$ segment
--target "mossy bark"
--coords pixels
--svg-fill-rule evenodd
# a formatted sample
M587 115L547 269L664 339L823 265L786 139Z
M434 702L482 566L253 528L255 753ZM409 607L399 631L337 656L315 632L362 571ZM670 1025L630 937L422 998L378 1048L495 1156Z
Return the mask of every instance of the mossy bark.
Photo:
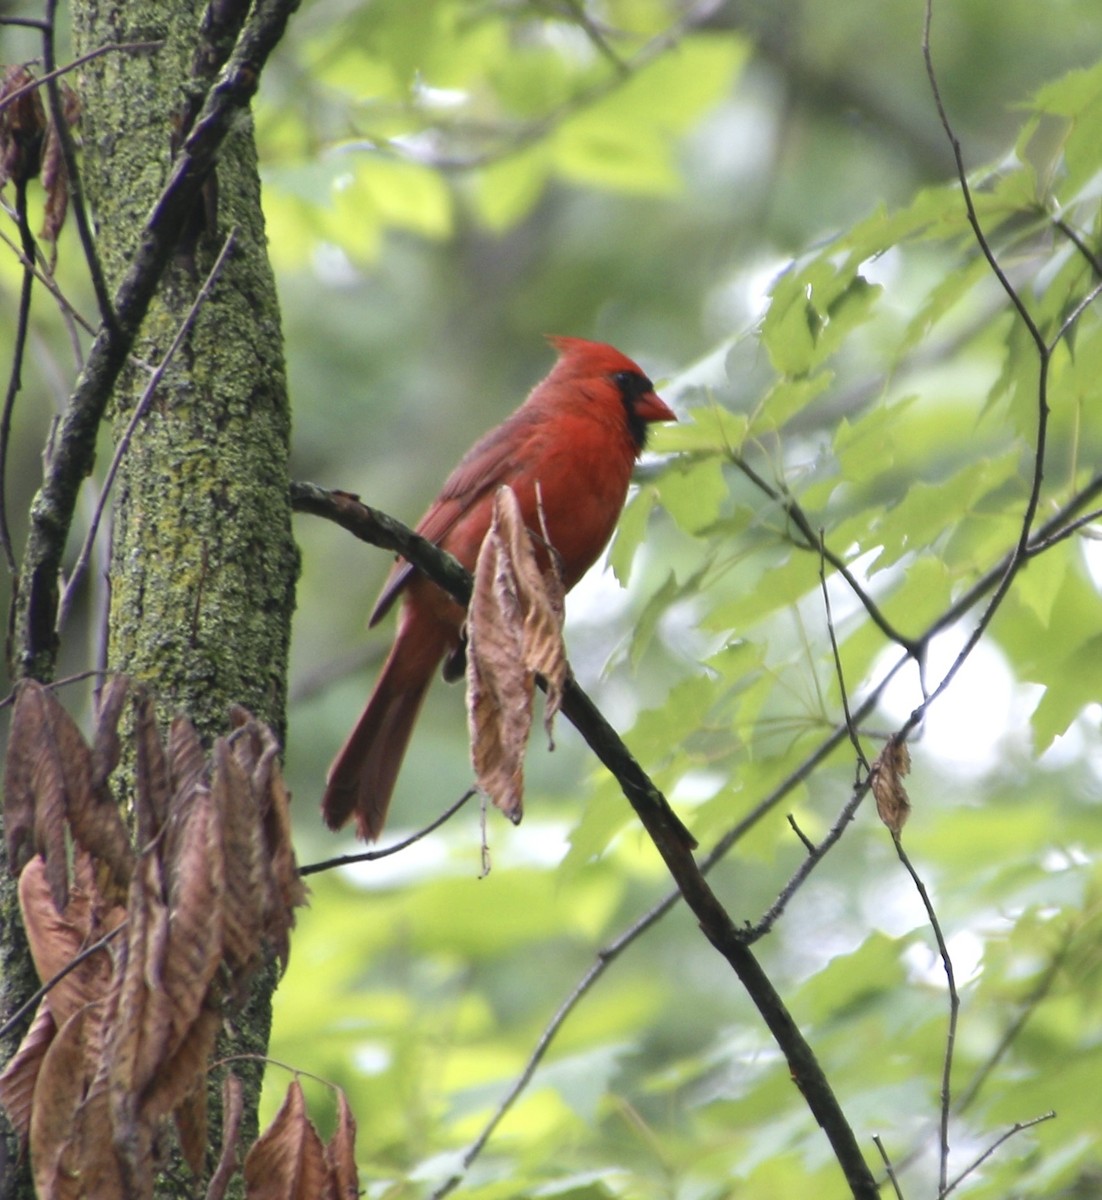
M242 704L284 734L288 648L297 564L288 496L289 413L277 296L267 256L252 123L245 121L226 140L204 211L196 214L194 235L171 266L146 319L133 357L150 366L159 364L231 230L233 250L129 442L115 486L107 665L145 683L155 697L161 721L186 711L207 741L227 729L230 705ZM110 289L121 279L141 222L168 176L173 144L206 82L194 76L211 50L199 32L205 6L190 0L79 0L73 5L74 47L78 54L109 43L161 41L159 51L107 53L86 65L81 78L83 160L86 189L96 222L98 247ZM266 1053L274 975L267 973L244 1010L227 1017L231 1031L217 1055ZM126 370L109 410L116 441L123 438L150 375L134 365ZM245 1140L254 1136L261 1067L243 1060L233 1066L246 1083ZM192 1195L195 1182L178 1165L165 1176L159 1195ZM217 1152L220 1078L211 1080L211 1154Z

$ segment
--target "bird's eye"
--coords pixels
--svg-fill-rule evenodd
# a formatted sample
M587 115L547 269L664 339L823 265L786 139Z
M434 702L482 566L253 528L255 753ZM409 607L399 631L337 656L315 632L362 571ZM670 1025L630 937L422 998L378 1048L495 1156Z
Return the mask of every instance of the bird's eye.
M613 374L611 378L618 388L626 401L631 401L653 390L653 385L649 379L640 373L623 370Z

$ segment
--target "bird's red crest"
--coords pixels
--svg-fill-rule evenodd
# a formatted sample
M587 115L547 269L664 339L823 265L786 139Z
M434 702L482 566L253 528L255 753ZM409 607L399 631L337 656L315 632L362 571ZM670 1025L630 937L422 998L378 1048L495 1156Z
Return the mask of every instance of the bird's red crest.
M635 362L610 345L571 336L559 335L547 335L547 340L558 352L560 357L557 370L564 370L571 375L611 375L621 371L642 375L642 370Z

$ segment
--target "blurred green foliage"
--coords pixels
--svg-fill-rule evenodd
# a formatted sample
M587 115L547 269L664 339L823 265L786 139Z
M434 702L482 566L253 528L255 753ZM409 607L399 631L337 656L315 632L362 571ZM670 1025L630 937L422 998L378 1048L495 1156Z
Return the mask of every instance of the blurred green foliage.
M312 0L264 79L257 115L272 254L280 273L296 419L296 474L350 491L412 523L465 446L513 407L550 364L544 331L612 340L660 379L682 422L659 432L608 557L612 568L574 593L568 637L575 670L707 847L755 810L761 814L711 876L736 921L758 921L806 854L785 815L813 840L825 834L852 790L855 754L845 741L794 785L784 783L843 719L816 554L784 508L794 501L879 607L879 626L835 571L826 575L848 701L859 703L904 656L881 626L918 640L1016 545L1036 466L1041 355L979 250L922 65L922 5L610 1L600 4ZM1016 578L976 655L933 706L914 744L906 847L928 887L954 962L962 1002L953 1062L950 1181L1014 1125L1056 1109L1057 1118L1011 1137L955 1190L968 1197L1088 1197L1102 1188L1100 961L1102 806L1100 559L1091 527L1037 556ZM552 756L538 737L529 756L527 814L519 830L488 814L493 870L482 880L474 806L410 852L315 879L277 1002L272 1057L345 1088L360 1123L359 1156L369 1195L428 1195L457 1169L559 1008L615 940L667 894L670 883L618 790L561 724ZM612 961L566 1019L530 1084L464 1177L463 1193L478 1196L833 1198L847 1194L836 1164L757 1016L684 910L676 905ZM1097 303L1102 125L1101 13L1094 0L1049 5L972 0L935 6L931 47L945 104L969 172L978 221L1050 352L1046 459L1036 526L1099 477L1102 320ZM878 1134L908 1197L937 1194L937 1126L949 1009L944 976L926 913L869 801L757 949L818 1055L871 1163ZM314 808L326 764L365 696L388 633L363 629L387 557L299 517L303 556L288 755L302 862L352 847L324 834ZM393 834L428 820L468 785L460 695L436 688L395 794ZM915 666L901 667L861 729L869 758L922 698ZM71 366L43 305L27 394L62 395ZM32 486L42 414L18 422L13 511ZM930 642L926 685L937 686L984 601ZM327 1088L306 1084L324 1133L336 1108ZM5 311L11 311L19 272L0 255ZM275 1112L287 1074L273 1067L265 1105ZM66 232L60 264L75 275L76 250Z

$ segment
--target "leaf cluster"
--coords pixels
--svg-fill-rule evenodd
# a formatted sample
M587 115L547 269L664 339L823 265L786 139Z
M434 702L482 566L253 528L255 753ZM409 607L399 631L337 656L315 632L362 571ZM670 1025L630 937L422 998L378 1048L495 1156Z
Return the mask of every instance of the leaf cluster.
M132 688L123 676L104 687L93 745L89 746L51 691L30 680L18 685L5 772L5 823L9 860L19 875L20 906L37 971L45 986L32 1026L0 1079L0 1099L17 1131L28 1141L37 1192L42 1198L84 1195L108 1198L152 1196L161 1124L171 1116L185 1159L198 1176L207 1169L207 1071L225 1009L241 1002L268 953L286 966L295 908L306 900L291 848L288 805L274 736L242 710L234 714L234 732L216 741L209 759L187 717L174 720L166 743L161 742L149 693L136 691L130 749L134 763L134 842L124 826L110 780L123 751L118 722Z

